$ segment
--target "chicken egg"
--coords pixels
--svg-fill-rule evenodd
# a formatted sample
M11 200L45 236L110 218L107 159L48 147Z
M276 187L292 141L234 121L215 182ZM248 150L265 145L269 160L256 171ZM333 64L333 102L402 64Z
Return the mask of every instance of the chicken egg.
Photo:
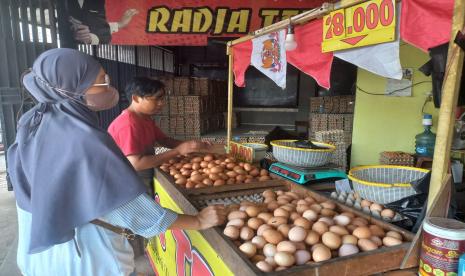
M295 260L297 265L301 265L305 264L309 261L311 260L311 253L306 250L299 250L295 252L294 257L295 255Z
M264 224L264 221L262 219L254 217L253 217L249 219L247 223L248 227L249 227L254 230L257 230L260 226Z
M247 218L247 214L243 211L233 211L231 212L230 212L228 216L228 220L239 219L245 219Z
M395 231L388 231L386 234L387 237L392 237L402 241L402 235L399 233Z
M331 259L332 256L331 251L329 248L324 245L320 245L315 248L312 253L312 259L316 262L320 262L325 261Z
M329 227L328 226L325 222L319 221L315 223L314 223L312 227L312 230L316 232L320 235L324 234L324 233L329 231Z
M336 223L337 224L343 226L345 226L349 224L351 220L352 219L345 215L338 215L333 218L333 219Z
M299 226L294 226L294 227L290 229L288 234L289 240L296 242L299 242L304 241L307 235L307 230Z
M382 243L383 244L386 246L391 247L389 246L394 246L402 244L402 241L396 238L389 236L387 236L383 238Z
M339 248L338 253L340 257L356 254L359 252L359 248L355 245L351 244L344 244Z
M259 214L261 210L256 206L249 206L245 211L249 217L255 217Z
M276 253L277 252L276 245L268 243L269 244L265 244L265 246L263 248L263 254L267 257L274 257L274 256Z
M312 225L312 223L308 220L302 217L300 217L295 220L294 221L294 225L298 226L302 226L301 227L308 230Z
M311 209L309 209L305 211L302 215L302 217L303 217L308 220L311 221L316 221L318 217L318 213L315 211Z
M273 267L268 262L264 261L260 261L256 263L257 268L264 272L271 272L273 271Z
M269 229L264 231L263 236L268 243L277 244L283 240L284 238L282 234L278 231L273 229Z
M320 213L322 216L331 217L332 217L337 214L333 209L329 209L325 208L321 210Z
M324 245L331 249L338 249L341 245L342 241L339 235L336 234L332 232L327 232L322 235L322 241Z
M357 227L353 232L353 233L351 234L360 239L369 239L371 236L372 235L370 230L369 228L365 226L360 226L362 227Z
M239 229L237 227L233 226L226 226L223 232L226 236L234 240L238 238L240 233Z
M276 247L278 252L286 252L291 254L295 253L297 249L295 244L293 242L289 241L282 241L276 245L278 246Z
M345 244L350 244L357 245L358 241L358 240L355 236L351 235L344 235L342 238L342 243Z
M247 242L239 246L239 250L243 252L245 255L249 257L249 258L254 256L255 255L257 251L256 247L253 243L249 242Z
M288 219L285 217L273 217L267 221L267 224L272 226L277 227L280 225L285 224L287 224Z
M277 265L284 267L288 267L292 266L295 262L295 258L293 254L290 254L286 252L276 252L275 256L274 254L274 259Z
M365 239L363 238L358 240L358 244L359 248L363 251L368 251L375 250L379 247L376 244L376 243L369 239Z
M273 257L266 257L265 261L273 267L273 268L277 266L276 262L274 260L274 254Z
M282 225L278 226L277 230L281 233L283 234L283 236L287 237L290 229L291 229L291 226L286 224L280 224Z
M336 225L332 225L334 226L330 226L329 231L334 233L340 236L348 235L349 233L346 228L342 227L344 226Z
M381 204L374 203L370 205L370 210L372 211L376 211L381 212L383 210L383 206L379 205Z
M264 245L265 247L266 241L262 236L256 236L254 237L253 237L251 241L257 248L258 249L263 249Z
M389 218L390 219L394 218L395 214L395 212L393 210L389 209L385 209L381 211L381 217L385 218Z
M272 227L271 226L267 224L264 224L260 226L257 230L257 235L259 236L263 236L264 231L269 230L267 229L272 229Z
M333 211L336 207L336 204L330 201L326 201L324 202L323 202L320 204L323 208L328 209L332 209Z
M254 230L246 226L245 226L241 228L240 233L240 238L245 241L251 240L254 236Z
M379 227L381 226L375 225L370 225L369 228L370 230L372 235L376 236L381 238L385 236L385 232L384 232L383 228Z
M370 239L372 241L379 247L383 245L383 243L381 239L379 237L375 236L371 236Z
M318 221L324 222L325 223L329 226L335 225L335 224L334 220L328 217L321 217Z
M235 226L240 228L244 226L244 220L240 219L234 219L230 220L227 224L227 226Z
M372 202L369 201L364 199L364 200L361 201L361 205L362 209L364 207L370 207L372 203Z
M309 231L305 240L305 243L312 246L316 244L320 241L320 235L315 231L311 231L313 230Z
M259 218L266 222L271 218L274 216L270 213L264 212L261 213L260 212L257 216L257 218Z

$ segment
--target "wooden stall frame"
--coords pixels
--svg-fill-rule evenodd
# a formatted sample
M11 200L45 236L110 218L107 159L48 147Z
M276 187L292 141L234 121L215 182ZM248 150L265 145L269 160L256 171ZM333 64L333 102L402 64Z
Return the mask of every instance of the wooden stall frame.
M328 14L333 11L346 8L366 2L371 0L343 0L336 3L324 3L321 7L313 9L297 15L255 31L250 34L228 42L227 44L226 53L228 56L229 65L228 63L228 107L227 130L227 147L229 152L230 142L232 139L232 125L233 103L233 88L234 83L233 78L233 52L231 47L235 45L252 39L266 34L286 28L291 25L303 24L314 19L320 18Z

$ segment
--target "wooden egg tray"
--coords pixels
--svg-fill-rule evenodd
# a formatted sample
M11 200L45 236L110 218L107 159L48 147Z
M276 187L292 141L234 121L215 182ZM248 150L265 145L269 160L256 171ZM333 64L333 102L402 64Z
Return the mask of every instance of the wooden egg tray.
M235 253L248 268L256 275L365 275L370 275L399 268L404 256L408 249L414 236L413 234L401 228L376 218L370 216L360 211L345 205L333 199L290 182L281 182L281 185L269 187L257 187L246 190L224 191L220 193L193 195L189 195L189 201L199 210L210 202L220 202L229 199L231 204L246 200L257 198L267 189L289 191L313 197L318 202L330 201L336 204L336 210L338 213L345 212L350 212L369 221L370 224L375 224L380 226L386 231L395 231L400 233L403 237L404 242L400 245L391 247L381 247L376 250L365 252L361 252L354 255L334 258L323 262L291 267L283 271L267 273L262 272L240 251L235 243L227 237L222 234L224 226L215 228L217 234L221 236L224 241ZM406 267L413 267L417 265L416 263L409 263ZM240 263L238 259L234 263Z
M196 188L188 189L180 185L174 184L174 178L168 173L164 172L160 169L156 169L156 178L161 176L170 182L182 193L187 196L194 195L200 195L204 194L207 195L228 192L247 190L259 188L264 188L263 190L274 187L281 186L285 183L282 179L276 179L263 182L256 182L237 184L217 186L206 187L202 188Z

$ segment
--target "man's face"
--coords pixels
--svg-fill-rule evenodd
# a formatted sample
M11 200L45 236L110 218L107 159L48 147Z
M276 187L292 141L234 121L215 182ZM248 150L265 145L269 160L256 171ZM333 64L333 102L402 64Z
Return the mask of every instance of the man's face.
M147 115L155 115L161 112L165 103L165 95L164 90L163 92L153 95L144 97L134 96L133 99L137 104L139 111Z

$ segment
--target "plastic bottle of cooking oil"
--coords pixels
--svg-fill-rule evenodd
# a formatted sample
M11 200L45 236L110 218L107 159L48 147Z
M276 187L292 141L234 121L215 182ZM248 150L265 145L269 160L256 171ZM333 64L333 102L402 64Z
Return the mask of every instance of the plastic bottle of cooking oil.
M434 149L436 137L436 134L431 131L432 123L432 115L430 114L424 114L422 123L423 121L424 130L423 132L415 136L415 150L417 155L427 157L433 157L434 153Z

